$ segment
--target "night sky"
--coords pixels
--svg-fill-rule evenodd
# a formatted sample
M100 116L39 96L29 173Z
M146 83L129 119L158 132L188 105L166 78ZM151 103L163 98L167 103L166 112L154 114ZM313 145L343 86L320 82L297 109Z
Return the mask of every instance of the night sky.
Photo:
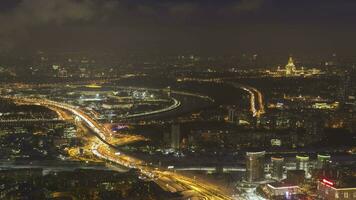
M36 51L40 50L49 51L115 51L120 52L137 50L151 52L190 52L216 54L221 54L239 52L254 52L264 54L287 54L320 55L334 53L352 55L356 44L356 0L350 0L190 0L69 0L0 0L0 51Z

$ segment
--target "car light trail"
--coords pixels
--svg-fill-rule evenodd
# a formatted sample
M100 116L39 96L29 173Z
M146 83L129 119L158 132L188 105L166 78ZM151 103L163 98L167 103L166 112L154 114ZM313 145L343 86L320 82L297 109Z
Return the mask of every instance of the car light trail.
M99 158L130 168L138 169L142 174L150 178L167 191L194 191L194 196L199 199L216 200L231 200L232 198L226 195L217 187L204 182L199 182L194 179L186 177L177 173L159 169L149 165L145 162L121 153L118 155L116 150L108 145L107 136L110 136L110 132L103 126L79 109L71 105L65 103L61 103L45 99L17 98L13 98L15 100L30 104L39 104L45 106L56 107L70 112L81 119L93 132L95 132L100 140L92 141L93 143L90 148L92 153Z

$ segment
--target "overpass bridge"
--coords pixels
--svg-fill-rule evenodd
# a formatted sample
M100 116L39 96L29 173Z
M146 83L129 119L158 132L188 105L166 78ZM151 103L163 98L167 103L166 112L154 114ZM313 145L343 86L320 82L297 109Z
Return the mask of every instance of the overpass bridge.
M114 166L107 163L88 163L73 161L62 161L58 162L56 161L32 162L28 161L24 162L18 162L3 160L1 161L0 162L0 172L1 170L12 169L42 169L44 173L52 171L58 172L59 171L74 171L79 169L98 170L112 170L122 172L126 172L129 170L126 168L118 166Z
M220 167L200 166L181 166L177 167L171 166L166 167L170 170L183 171L198 171L215 172L222 172L226 173L231 172L244 172L246 171L245 167L236 167L232 166Z
M24 125L41 124L51 124L64 123L68 123L67 121L59 119L5 119L1 120L0 118L0 126L4 126L17 125Z

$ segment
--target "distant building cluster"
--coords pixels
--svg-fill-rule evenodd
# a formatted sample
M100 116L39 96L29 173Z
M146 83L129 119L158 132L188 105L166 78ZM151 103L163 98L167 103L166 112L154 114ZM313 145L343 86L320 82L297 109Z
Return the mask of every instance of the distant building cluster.
M313 76L323 74L320 69L313 68L311 69L306 69L303 67L302 66L299 70L296 66L292 57L289 57L288 63L286 64L284 68L281 68L279 65L276 71L273 71L267 70L266 73L271 76L280 77L296 77L301 76L301 77L305 76L305 77L309 76Z
M308 198L324 200L352 199L356 199L356 187L355 164L343 166L337 164L333 164L331 156L328 154L317 154L316 159L312 161L308 155L296 155L294 161L286 161L284 157L278 156L272 156L270 162L266 162L265 155L265 151L251 151L246 153L246 162L245 184L239 184L238 187L243 187L246 183L257 185L257 194L262 197L268 199L301 199Z

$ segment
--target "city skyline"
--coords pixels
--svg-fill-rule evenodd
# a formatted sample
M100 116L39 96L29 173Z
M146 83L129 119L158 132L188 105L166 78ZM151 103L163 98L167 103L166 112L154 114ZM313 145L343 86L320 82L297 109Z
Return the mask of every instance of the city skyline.
M356 200L356 58L354 52L356 9L356 1L350 0L181 0L1 0L0 8L0 199L143 200Z

